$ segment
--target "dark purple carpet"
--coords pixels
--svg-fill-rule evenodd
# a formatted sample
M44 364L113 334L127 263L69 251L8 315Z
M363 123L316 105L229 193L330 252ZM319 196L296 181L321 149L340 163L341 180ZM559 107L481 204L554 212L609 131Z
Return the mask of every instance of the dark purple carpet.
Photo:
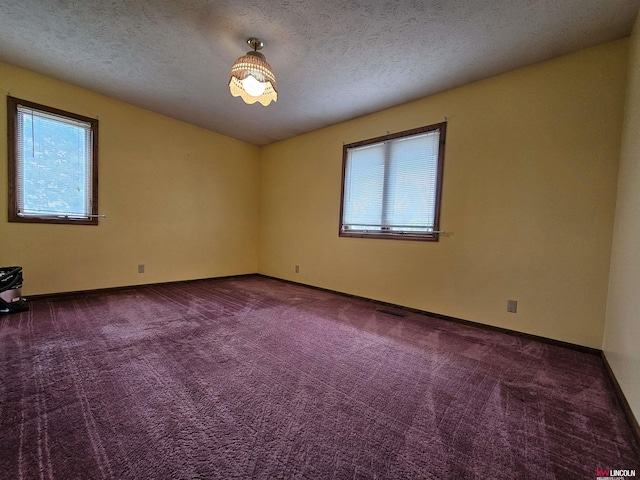
M32 302L30 312L0 317L0 477L4 479L413 479L596 479L596 469L635 469L640 473L640 451L615 397L598 356L409 313L405 319L380 312L377 304L255 276L149 287Z

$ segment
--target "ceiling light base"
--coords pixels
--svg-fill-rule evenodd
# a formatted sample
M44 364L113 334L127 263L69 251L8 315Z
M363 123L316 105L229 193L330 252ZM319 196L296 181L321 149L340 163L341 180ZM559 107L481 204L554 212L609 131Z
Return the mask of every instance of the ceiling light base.
M260 50L264 47L264 43L257 38L253 37L252 37L247 40L247 44L255 51Z

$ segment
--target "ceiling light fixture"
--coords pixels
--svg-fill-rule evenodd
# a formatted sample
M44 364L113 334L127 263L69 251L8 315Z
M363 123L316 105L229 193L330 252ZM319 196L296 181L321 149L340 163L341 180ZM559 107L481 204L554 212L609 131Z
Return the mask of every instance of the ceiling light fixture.
M264 55L259 52L264 46L263 42L256 38L248 38L247 43L254 49L243 56L237 59L231 70L231 75L229 86L231 94L235 97L240 96L246 104L251 104L258 102L265 106L269 105L273 101L277 101L276 81L275 76L270 66L266 61Z

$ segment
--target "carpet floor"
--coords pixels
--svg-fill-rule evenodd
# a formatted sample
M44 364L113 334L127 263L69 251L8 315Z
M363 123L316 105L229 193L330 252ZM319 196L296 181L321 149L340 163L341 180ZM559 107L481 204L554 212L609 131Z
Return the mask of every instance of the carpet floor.
M640 450L627 423L598 356L407 312L404 318L381 312L379 304L257 276L251 276L154 286L33 301L29 312L0 317L0 479L537 479L596 479L596 469L635 469L640 474Z

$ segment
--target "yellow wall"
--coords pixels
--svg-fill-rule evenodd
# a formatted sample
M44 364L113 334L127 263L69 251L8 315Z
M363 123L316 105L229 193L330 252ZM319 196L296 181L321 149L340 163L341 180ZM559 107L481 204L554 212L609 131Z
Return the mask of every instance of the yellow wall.
M259 271L264 274L478 322L598 348L602 345L626 72L627 40L620 40L512 72L262 148ZM449 119L445 160L441 228L451 233L436 243L338 237L342 150L343 144L443 121L445 115ZM518 314L506 313L507 298L518 300ZM294 265L300 265L300 273L294 273Z
M638 17L630 42L630 58L619 176L609 289L603 349L614 373L636 418L640 420L640 17Z
M6 135L0 135L0 265L23 265L25 278L23 294L38 294L249 273L257 270L257 239L259 175L259 149L248 144L113 100L68 84L0 63L0 92L24 99L99 119L99 210L108 216L97 226L79 226L7 223L7 156ZM6 102L3 94L0 110L0 131L6 132ZM145 263L145 274L137 274L137 266Z

